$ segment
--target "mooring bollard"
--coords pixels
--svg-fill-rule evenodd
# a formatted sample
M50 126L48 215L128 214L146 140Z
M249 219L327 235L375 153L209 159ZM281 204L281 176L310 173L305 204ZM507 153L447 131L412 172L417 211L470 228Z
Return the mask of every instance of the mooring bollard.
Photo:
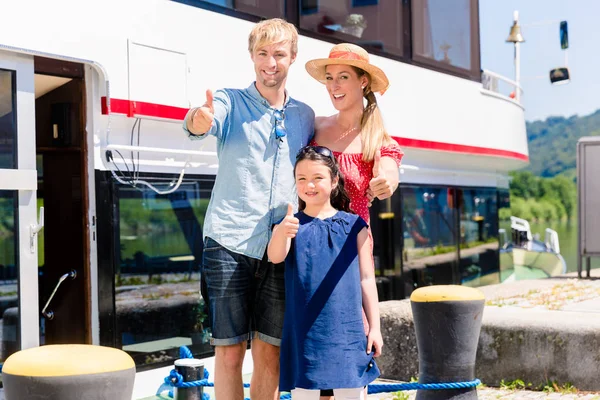
M136 371L134 360L126 352L114 348L90 345L47 345L19 351L13 354L5 361L2 371L2 378L4 389L4 399L9 400L42 399L82 400L128 400L132 398Z
M174 362L175 369L183 378L183 382L190 382L204 379L204 365L201 360L190 358L179 359ZM174 400L202 400L203 390L203 386L195 386L197 387L185 388L174 388Z
M419 361L419 383L451 383L471 381L475 379L475 362L485 299L481 291L469 287L454 285L439 285L419 288L410 296L417 342ZM461 389L417 390L416 400L469 400L478 398L476 387Z

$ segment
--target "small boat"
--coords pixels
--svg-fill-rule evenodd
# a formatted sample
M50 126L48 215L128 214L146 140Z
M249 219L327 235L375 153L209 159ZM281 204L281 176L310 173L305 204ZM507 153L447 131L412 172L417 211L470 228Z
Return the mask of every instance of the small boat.
M557 232L546 227L544 241L539 240L539 234L532 235L529 222L521 218L511 216L511 241L507 240L506 230L500 228L500 276L501 282L507 282L530 279L538 279L561 275L566 273L567 269L566 263L560 252L559 238Z

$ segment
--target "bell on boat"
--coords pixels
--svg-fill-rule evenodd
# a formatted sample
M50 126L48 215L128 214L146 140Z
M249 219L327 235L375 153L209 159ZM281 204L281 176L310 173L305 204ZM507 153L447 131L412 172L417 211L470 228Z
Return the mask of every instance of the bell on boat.
M512 26L508 37L505 42L517 43L518 42L520 43L525 41L521 33L521 28L517 21L514 21Z

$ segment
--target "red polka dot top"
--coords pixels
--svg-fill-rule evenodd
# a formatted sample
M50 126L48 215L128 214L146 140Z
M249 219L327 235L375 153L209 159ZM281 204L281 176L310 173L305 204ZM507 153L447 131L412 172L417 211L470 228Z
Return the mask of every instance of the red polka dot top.
M363 153L345 153L333 151L334 155L340 166L340 169L344 176L345 182L345 187L350 197L351 202L350 205L351 210L357 214L369 224L370 223L368 201L366 192L369 187L369 183L373 176L373 161L369 162L362 161ZM404 154L400 148L394 144L390 146L385 146L381 148L381 157L390 157L394 159L399 167ZM313 139L310 144L313 146L318 145Z

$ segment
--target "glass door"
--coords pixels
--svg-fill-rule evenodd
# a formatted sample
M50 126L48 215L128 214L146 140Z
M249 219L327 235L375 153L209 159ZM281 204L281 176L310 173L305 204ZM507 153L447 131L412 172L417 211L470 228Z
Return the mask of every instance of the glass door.
M34 66L32 56L0 51L0 319L0 362L4 362L9 355L21 349L39 346L38 266L37 251L37 233L39 229L37 214L37 181L36 168Z

